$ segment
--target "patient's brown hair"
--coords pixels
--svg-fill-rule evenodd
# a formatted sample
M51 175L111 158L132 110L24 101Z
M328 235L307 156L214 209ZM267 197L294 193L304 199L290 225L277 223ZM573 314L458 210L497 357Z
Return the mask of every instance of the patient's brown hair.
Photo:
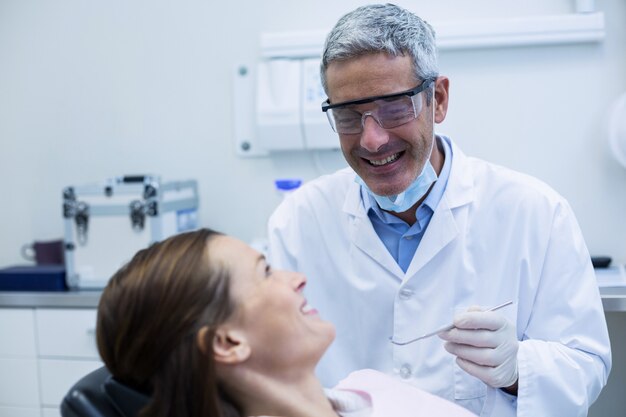
M143 417L172 417L177 416L202 417L217 416L221 417L240 416L238 409L221 391L218 386L213 355L202 353L197 344L197 331L204 326L208 326L206 345L211 346L216 326L225 321L233 312L235 306L229 296L229 277L226 270L211 260L207 248L209 240L220 234L208 229L177 235L139 252L111 278L100 299L97 323L97 340L99 352L107 367L116 379L136 389L151 395L151 402L139 413Z

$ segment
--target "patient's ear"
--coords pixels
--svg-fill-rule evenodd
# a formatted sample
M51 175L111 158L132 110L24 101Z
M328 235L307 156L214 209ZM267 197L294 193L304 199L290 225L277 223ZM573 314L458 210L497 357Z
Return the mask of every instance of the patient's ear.
M216 362L226 364L235 364L244 362L250 356L251 350L246 338L242 332L231 328L219 327L213 336L212 340L210 340L210 334L208 326L204 326L199 331L197 335L197 341L199 349L206 355L212 354Z

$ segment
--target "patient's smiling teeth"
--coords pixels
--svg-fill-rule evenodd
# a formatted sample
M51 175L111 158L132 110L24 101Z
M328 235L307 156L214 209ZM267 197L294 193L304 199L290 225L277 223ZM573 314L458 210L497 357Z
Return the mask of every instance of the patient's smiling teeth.
M307 302L301 309L302 313L306 314L314 310Z
M401 153L397 153L392 155L391 155L381 160L367 160L369 161L371 165L378 166L386 165L387 164L393 162L399 158L400 154Z

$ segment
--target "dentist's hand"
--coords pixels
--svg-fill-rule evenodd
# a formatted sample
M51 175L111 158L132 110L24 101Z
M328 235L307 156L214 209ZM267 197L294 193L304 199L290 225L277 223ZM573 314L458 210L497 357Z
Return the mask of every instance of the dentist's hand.
M466 312L457 315L454 319L455 328L439 334L439 337L447 342L444 346L446 350L457 357L457 363L463 370L495 388L509 388L516 393L518 377L517 355L519 343L516 336L515 326L497 312L481 311L477 308L472 307Z

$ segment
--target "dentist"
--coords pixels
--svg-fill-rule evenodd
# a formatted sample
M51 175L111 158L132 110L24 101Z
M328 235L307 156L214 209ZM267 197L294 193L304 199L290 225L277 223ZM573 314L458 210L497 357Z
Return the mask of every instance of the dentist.
M336 325L338 338L317 368L323 383L332 386L341 376L360 368L375 368L463 406L482 416L584 416L606 383L611 365L610 345L603 310L588 251L569 203L547 185L529 176L465 155L452 139L435 134L433 126L446 118L449 96L449 79L438 74L434 30L425 22L405 9L390 4L362 6L342 17L326 38L320 72L328 100L322 105L350 167L307 183L279 205L269 222L270 260L274 267L302 272L310 278L305 296ZM401 346L391 344L389 338L406 341L453 321L456 327L438 336ZM493 313L481 310L513 299L515 304Z

